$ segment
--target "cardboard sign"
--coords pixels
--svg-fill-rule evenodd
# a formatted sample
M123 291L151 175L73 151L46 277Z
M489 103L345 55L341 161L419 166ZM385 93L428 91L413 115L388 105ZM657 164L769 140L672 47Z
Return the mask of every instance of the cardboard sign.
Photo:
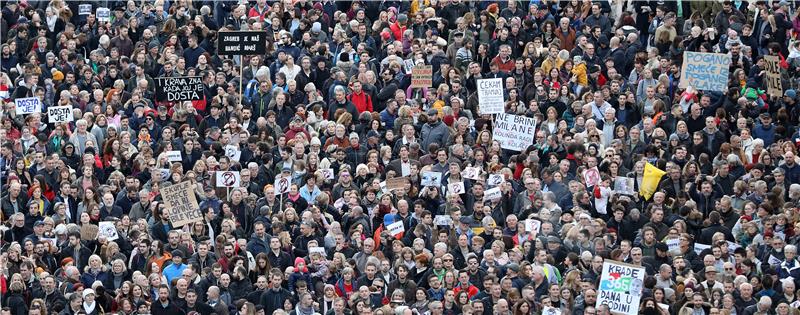
M238 55L262 55L266 53L266 45L267 31L226 31L218 33L218 54L231 56Z
M405 177L397 177L393 178L387 179L386 184L388 190L391 191L403 189L405 189L406 186L409 180Z
M488 114L501 114L505 112L505 104L503 83L501 78L496 78L492 79L481 79L477 80L478 88L479 112L481 115Z
M484 192L483 201L494 201L499 199L502 198L502 192L500 188L501 187L496 187L489 189Z
M97 8L96 11L96 17L99 22L106 22L110 21L111 14L111 10L108 8Z
M481 170L476 167L465 167L465 168L461 173L462 177L469 179L476 180L480 179L480 171Z
M79 15L89 15L91 14L92 6L91 4L80 4L79 7Z
M434 218L434 225L441 226L452 226L453 221L451 217L447 215L436 215Z
M449 183L447 187L450 194L464 194L465 192L465 186L463 182L457 182L453 183Z
M160 77L155 79L155 96L157 101L175 102L200 100L204 99L204 85L200 76L196 76L192 77Z
M233 145L228 145L226 146L225 147L225 155L230 159L234 161L239 161L242 153L237 146Z
M780 67L779 65L780 61L778 56L765 55L764 58L766 65L766 81L768 89L767 91L769 95L776 96L783 96L783 89L782 87Z
M606 260L603 264L602 273L598 290L598 295L595 307L598 308L603 304L607 305L613 314L617 314L634 315L638 314L643 287L643 282L645 275L645 268L635 266L610 260Z
M525 226L526 232L532 233L537 235L540 231L541 225L541 221L534 219L529 219L525 220Z
M194 190L191 183L187 181L161 188L161 194L166 206L168 212L168 216L170 221L174 227L180 227L187 224L195 222L203 221L203 217L196 199Z
M390 235L395 236L399 234L404 232L404 226L402 221L398 221L393 223L385 227L389 231Z
M31 97L27 98L19 98L14 100L16 107L16 114L21 115L30 114L42 111L42 104L38 97Z
M412 68L411 72L412 76L411 81L411 88L427 88L433 86L432 76L433 72L432 70L432 66L428 65L422 65Z
M504 176L501 174L490 174L487 180L487 185L492 186L497 186L504 182Z
M72 110L72 106L51 106L47 108L48 116L48 121L51 123L63 123L72 122L74 119Z
M728 78L731 61L731 57L725 54L684 51L683 62L681 73L681 79L679 85L680 88L685 88L691 85L694 89L704 91L717 91L722 92L727 91Z
M327 169L320 169L321 172L323 176L326 180L330 180L334 179L334 170L329 168Z
M600 181L601 179L599 171L597 167L592 167L594 168L587 169L583 171L583 176L585 183L586 187L591 187L596 185L601 182Z
M616 193L629 195L632 196L636 194L634 187L634 179L629 177L621 176L617 176L614 180L614 190Z
M216 171L216 187L239 187L241 182L241 176L239 172L231 171ZM276 192L277 194L277 187Z
M80 230L81 240L94 240L96 239L99 232L99 228L97 225L91 224L86 224L82 225Z
M493 135L493 139L498 141L503 149L521 152L525 150L534 143L536 127L536 120L532 118L510 114L500 114L496 117Z
M99 228L98 237L100 236L104 236L107 240L112 241L117 240L119 237L114 222L108 221L102 221L104 222L99 222Z
M436 172L428 171L422 173L421 184L423 186L438 186L441 184L442 174L441 172Z
M290 189L291 183L291 181L289 177L279 177L281 178L276 178L274 182L275 193L277 194L281 194L288 193Z
M309 254L319 254L324 257L327 257L326 252L324 247L309 247L308 252L309 250Z

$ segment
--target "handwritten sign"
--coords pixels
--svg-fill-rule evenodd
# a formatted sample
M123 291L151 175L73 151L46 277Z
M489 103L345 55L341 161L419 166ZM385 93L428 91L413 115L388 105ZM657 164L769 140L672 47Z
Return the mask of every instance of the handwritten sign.
M404 232L404 226L402 221L398 221L386 226L386 227L390 234L390 235L395 236L399 234Z
M172 151L167 151L166 154L168 161L173 162L181 162L182 160L182 156L181 151L174 150Z
M536 127L536 120L532 118L510 114L498 114L495 121L493 139L500 143L501 148L516 151L523 151L533 144Z
M781 70L779 65L780 61L778 56L766 55L765 54L764 58L766 65L766 79L768 90L768 94L772 95L779 96L783 95L783 91L781 79Z
M405 177L396 177L394 178L387 179L386 184L388 190L391 191L403 189L405 188L409 180Z
M665 243L667 246L669 251L672 252L679 250L680 239L678 238L670 238L672 239L667 239L666 238Z
M505 112L505 104L503 84L501 78L496 78L492 79L477 79L478 89L479 110L481 115L488 114L501 114Z
M104 222L99 222L99 226L98 237L101 236L105 237L106 239L110 241L117 240L119 237L114 222L108 221L102 221Z
M323 247L309 247L309 254L319 254L324 257L327 256L326 253L325 248Z
M168 212L168 216L170 221L174 227L179 227L194 222L198 222L203 220L203 218L191 183L187 181L161 188L161 194L166 206Z
M218 54L231 56L236 55L262 55L266 53L266 45L267 31L225 31L218 33Z
M464 194L465 192L465 186L463 182L457 182L453 183L449 183L447 187L450 194Z
M422 173L421 184L423 186L438 186L441 184L442 174L441 172L436 172L428 171Z
M241 176L239 172L231 171L216 171L216 187L239 187L241 180ZM276 190L277 193L277 187Z
M595 307L598 308L602 305L607 305L613 314L637 315L643 288L643 282L645 274L644 268L610 260L606 260L603 264L602 273L598 290L599 292Z
M194 76L192 77L162 77L156 78L155 87L155 96L157 101L175 102L200 100L204 99L204 85L200 76Z
M36 113L42 111L42 104L38 97L31 97L27 98L19 98L14 100L16 107L16 114L20 115Z
M483 200L486 201L494 201L499 199L502 198L502 192L500 188L501 187L495 187L485 191L484 194Z
M432 76L433 72L432 70L432 66L428 65L422 65L412 68L411 72L412 76L411 81L411 88L425 88L433 86Z
M727 90L728 77L731 58L728 54L708 53L684 51L683 62L681 72L680 88L685 88L690 85L697 90L708 91L718 91L723 92Z
M65 123L70 122L74 120L73 114L71 106L51 106L47 108L48 116L48 121L51 123Z
M693 248L696 254L698 255L705 250L711 248L711 245L696 243L695 243Z

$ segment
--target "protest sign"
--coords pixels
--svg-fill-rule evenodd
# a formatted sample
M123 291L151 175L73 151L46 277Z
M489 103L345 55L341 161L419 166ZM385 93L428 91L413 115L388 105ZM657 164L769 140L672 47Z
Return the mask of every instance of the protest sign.
M480 114L501 114L505 112L505 104L503 84L501 78L496 78L494 79L481 79L477 80L478 86L478 97Z
M196 76L192 77L160 77L155 79L155 96L157 101L175 102L182 101L187 101L202 100L204 97L204 85L200 76Z
M527 219L525 222L525 226L526 232L531 233L538 235L541 225L541 221L534 219Z
M684 51L683 62L681 72L680 88L685 88L691 85L695 90L710 91L718 91L722 92L727 91L729 69L731 62L731 58L728 54L708 53Z
M290 189L291 184L291 180L288 176L286 177L280 177L275 179L274 184L275 193L277 194L281 194L288 193Z
M499 114L496 118L493 139L500 143L501 148L516 151L523 151L533 144L536 127L536 120L532 118L510 114Z
M457 182L453 183L449 183L447 187L450 194L461 194L465 193L465 186L463 182Z
M97 8L96 11L96 15L97 21L102 22L109 22L110 20L111 14L111 10L108 8Z
M666 238L665 243L667 246L669 251L672 252L679 249L680 239L681 238L670 238L672 239L667 239Z
M439 226L452 226L453 221L451 217L447 215L436 215L434 218L434 225Z
M324 257L327 257L326 252L324 247L309 247L309 254L315 254L315 253L319 254Z
M630 195L632 196L635 195L634 183L634 179L630 177L619 176L614 179L614 190L616 193Z
M30 114L42 111L42 104L38 97L31 97L27 98L19 98L14 100L16 107L16 114L19 115Z
M645 275L645 268L610 260L606 260L603 264L602 273L598 290L598 295L595 307L598 308L602 305L607 305L612 314L616 314L637 315L639 309L643 286L643 282Z
M393 223L386 226L386 228L392 236L395 236L399 234L404 232L404 226L402 221L398 221Z
M241 176L239 172L231 171L216 171L216 187L239 187L241 180ZM277 193L277 187L276 190Z
M327 180L331 180L334 179L334 170L330 168L326 169L320 169L320 171L325 179Z
M560 315L562 314L561 309L548 306L544 306L541 314L544 315Z
M397 177L393 178L387 179L386 184L388 190L391 191L402 189L404 189L407 183L408 183L408 179L405 177Z
M696 254L699 255L703 251L707 249L711 248L711 245L703 244L699 243L695 243L693 248Z
M55 238L47 238L43 237L39 239L41 240L50 243L52 248L58 248L57 241L57 239Z
M74 119L71 106L51 106L47 108L48 116L48 121L51 123L65 123L73 121Z
M479 177L480 171L481 170L476 167L465 167L465 168L461 173L462 177L469 179L476 180L477 180L481 177Z
M104 222L99 222L99 227L98 236L104 236L108 241L112 241L118 239L119 237L114 222L108 221L102 221Z
M409 59L404 59L406 60L403 60L404 65L404 69L406 73L411 73L415 66L415 64L413 60Z
M483 200L486 201L492 201L500 199L502 197L502 193L500 187L495 187L485 191L484 194Z
M427 171L422 173L421 184L423 186L438 186L441 184L442 174L441 172L437 172Z
M496 186L504 182L504 178L502 174L490 174L487 180L487 184L490 186Z
M237 55L262 55L266 53L266 45L267 31L225 31L218 33L218 54L230 56Z
M80 4L79 7L79 15L90 15L91 13L92 8L92 4Z
M181 151L173 150L175 151L167 151L166 154L167 158L169 162L181 162L182 160L182 156Z
M428 65L422 65L412 68L411 72L412 76L411 81L411 88L425 88L432 87L433 84L432 79L433 70L432 72L432 66Z
M170 169L164 168L159 168L158 171L160 175L162 180L166 180L170 178L171 174L171 173Z
M764 55L764 60L766 64L766 80L768 89L767 91L769 95L776 96L783 96L783 89L782 87L780 67L779 65L780 61L778 56Z
M94 240L96 239L99 232L99 228L97 225L91 224L85 224L81 226L80 230L81 240Z
M229 145L225 146L225 155L229 158L234 161L239 161L239 160L241 156L241 150L235 145Z
M198 203L196 199L194 190L191 183L187 181L161 188L161 194L167 208L169 220L173 227L179 227L194 222L202 221L203 219Z
M591 187L596 185L600 183L600 174L598 169L595 165L595 167L588 169L584 170L582 175L584 179L585 182L584 182L587 187Z

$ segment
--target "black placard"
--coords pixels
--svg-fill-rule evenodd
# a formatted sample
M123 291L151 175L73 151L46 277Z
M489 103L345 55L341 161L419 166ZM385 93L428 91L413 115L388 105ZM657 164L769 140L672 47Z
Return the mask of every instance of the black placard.
M204 97L204 86L200 76L194 76L192 77L162 77L156 78L156 97L157 101L166 101L168 102L202 100Z
M267 35L266 31L227 31L218 33L218 55L258 55L266 53L266 41Z

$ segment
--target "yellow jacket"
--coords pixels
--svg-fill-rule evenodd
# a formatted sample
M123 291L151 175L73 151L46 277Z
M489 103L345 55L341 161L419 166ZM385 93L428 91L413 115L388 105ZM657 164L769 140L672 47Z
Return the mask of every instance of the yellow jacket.
M571 72L577 79L576 83L582 86L588 86L588 73L586 64L583 62L573 66Z

